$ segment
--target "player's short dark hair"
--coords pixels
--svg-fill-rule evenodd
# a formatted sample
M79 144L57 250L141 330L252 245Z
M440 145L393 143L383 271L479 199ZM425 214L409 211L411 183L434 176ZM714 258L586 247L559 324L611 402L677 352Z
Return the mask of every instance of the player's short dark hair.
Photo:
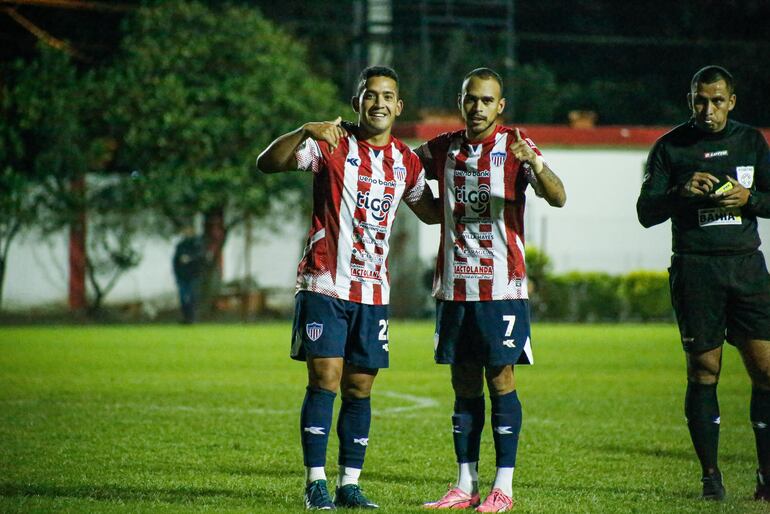
M723 67L716 65L708 65L697 71L693 76L691 82L691 92L695 92L698 84L711 84L720 80L724 80L726 84L729 93L732 94L734 91L734 80L732 74Z
M477 77L481 79L487 80L491 79L497 81L500 87L501 94L503 90L503 81L500 75L492 69L484 67L480 67L473 70L466 74L467 75L463 78L462 85L472 77Z
M395 70L387 66L377 65L366 67L360 74L355 93L357 97L365 89L367 80L373 77L386 77L391 79L396 83L397 91L399 87L399 77Z

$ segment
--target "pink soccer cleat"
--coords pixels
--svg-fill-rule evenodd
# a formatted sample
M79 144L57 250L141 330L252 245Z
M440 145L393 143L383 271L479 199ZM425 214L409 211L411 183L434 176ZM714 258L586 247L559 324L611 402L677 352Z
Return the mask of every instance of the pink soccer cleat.
M478 493L469 494L456 487L449 490L439 501L424 503L422 508L431 509L465 509L475 507L480 504L480 497Z
M498 488L494 488L481 505L476 508L476 512L493 513L510 511L513 507L513 500L499 489Z

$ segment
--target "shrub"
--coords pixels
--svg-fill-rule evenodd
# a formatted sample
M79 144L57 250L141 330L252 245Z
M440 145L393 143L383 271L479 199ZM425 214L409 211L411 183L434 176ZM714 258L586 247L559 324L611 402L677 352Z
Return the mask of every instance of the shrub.
M627 313L630 318L646 321L653 320L669 320L673 317L669 291L668 273L664 271L650 271L638 270L623 276L620 291L627 308Z

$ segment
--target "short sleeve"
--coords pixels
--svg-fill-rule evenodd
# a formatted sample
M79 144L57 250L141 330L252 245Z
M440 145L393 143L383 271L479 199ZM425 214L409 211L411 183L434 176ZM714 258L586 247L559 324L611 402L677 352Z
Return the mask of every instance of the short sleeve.
M420 199L426 186L425 171L421 166L417 174L416 179L411 187L405 191L403 199L407 204L412 205Z
M419 158L425 170L425 178L433 180L437 179L435 171L433 167L433 159L432 154L429 143L424 143L414 150L415 153Z
M311 171L317 174L321 167L321 163L323 162L323 155L318 143L311 138L307 138L297 149L295 152L295 157L298 165L298 169L304 171Z

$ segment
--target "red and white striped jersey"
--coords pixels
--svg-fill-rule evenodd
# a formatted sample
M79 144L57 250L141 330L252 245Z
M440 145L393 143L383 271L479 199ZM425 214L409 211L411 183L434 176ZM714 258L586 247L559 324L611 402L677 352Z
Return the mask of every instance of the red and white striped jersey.
M394 138L385 146L377 147L358 140L352 134L342 139L333 153L326 142L307 139L295 153L299 168L314 172L312 222L303 256L299 264L296 289L315 292L337 298L365 304L384 305L389 303L388 241L398 205L402 198L410 204L419 200L425 186L425 173L418 157L402 142Z
M508 149L516 137L512 129L498 126L490 136L481 142L471 144L467 141L464 130L443 134L422 145L417 152L425 164L427 178L438 180L443 213L440 243L434 279L433 295L438 299L452 301L480 301L528 298L524 242L525 188L537 179L530 166L517 160ZM535 145L521 130L522 137L537 154L542 155Z

